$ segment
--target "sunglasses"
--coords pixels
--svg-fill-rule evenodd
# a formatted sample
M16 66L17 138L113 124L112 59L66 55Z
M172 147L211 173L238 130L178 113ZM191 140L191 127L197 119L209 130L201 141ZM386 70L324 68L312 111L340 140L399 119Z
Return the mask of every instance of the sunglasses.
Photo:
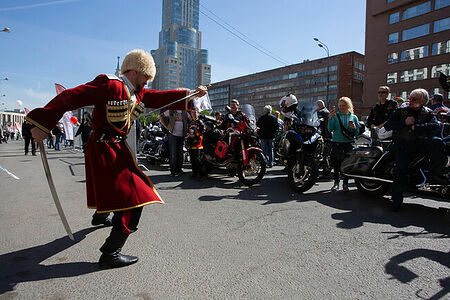
M386 91L379 91L376 93L381 94L388 94L388 92Z

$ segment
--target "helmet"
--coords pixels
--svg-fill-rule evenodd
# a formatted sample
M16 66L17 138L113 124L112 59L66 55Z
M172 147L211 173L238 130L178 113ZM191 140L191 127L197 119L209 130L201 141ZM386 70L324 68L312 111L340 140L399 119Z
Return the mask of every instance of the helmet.
M295 95L291 94L289 94L281 98L280 102L281 112L284 116L291 115L294 113L297 107L298 101Z

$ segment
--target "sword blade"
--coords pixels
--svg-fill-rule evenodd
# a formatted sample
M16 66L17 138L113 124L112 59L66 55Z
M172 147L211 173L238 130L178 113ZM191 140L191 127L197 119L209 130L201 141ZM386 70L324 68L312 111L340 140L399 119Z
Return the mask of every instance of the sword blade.
M73 236L72 232L65 215L57 194L55 186L52 177L47 158L44 145L42 141L38 142L39 147L42 161L44 169L47 179L52 196L62 222L67 233L70 239L74 241L75 240Z
M195 96L199 94L201 92L195 92L195 93L188 95L182 98L165 105L160 107L156 109L154 109L147 113L141 115L138 119L142 118L143 117L148 116L153 113L160 110L170 106L179 102Z

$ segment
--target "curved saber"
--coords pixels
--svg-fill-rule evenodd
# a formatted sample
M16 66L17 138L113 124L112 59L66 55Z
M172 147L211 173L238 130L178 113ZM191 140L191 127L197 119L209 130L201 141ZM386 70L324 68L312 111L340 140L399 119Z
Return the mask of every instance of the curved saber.
M41 141L38 143L39 147L42 161L44 169L52 196L58 211L60 217L66 231L70 239L73 241L75 240L65 215L57 194L56 190L52 177L47 158L43 142Z

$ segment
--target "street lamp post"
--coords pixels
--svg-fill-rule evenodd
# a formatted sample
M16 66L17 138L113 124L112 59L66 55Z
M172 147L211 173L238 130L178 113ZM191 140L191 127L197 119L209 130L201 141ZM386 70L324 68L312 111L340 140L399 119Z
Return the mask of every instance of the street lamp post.
M329 50L328 46L317 38L313 38L314 41L318 42L318 46L325 50L327 54L327 73L326 92L326 104L328 108L329 106L329 59L330 55L329 54Z

